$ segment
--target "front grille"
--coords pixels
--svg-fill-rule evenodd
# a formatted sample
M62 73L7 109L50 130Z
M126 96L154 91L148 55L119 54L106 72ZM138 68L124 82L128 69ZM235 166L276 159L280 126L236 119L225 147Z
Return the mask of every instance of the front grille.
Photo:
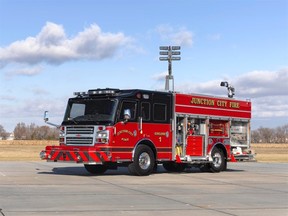
M67 127L66 129L66 133L67 135L70 134L93 134L94 132L94 127Z
M93 145L93 137L66 137L66 144L69 145Z
M94 143L94 138L95 136L94 131L94 127L92 126L67 126L66 129L66 145L81 146L92 146Z

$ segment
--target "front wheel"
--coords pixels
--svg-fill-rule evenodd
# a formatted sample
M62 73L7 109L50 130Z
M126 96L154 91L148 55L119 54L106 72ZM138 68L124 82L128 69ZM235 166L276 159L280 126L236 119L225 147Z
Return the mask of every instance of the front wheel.
M214 148L212 151L211 155L213 160L213 161L210 166L210 170L213 172L219 172L225 169L225 164L226 164L224 155L222 151L218 148Z
M155 164L155 159L154 154L150 147L145 145L139 145L136 149L134 156L134 160L133 163L129 164L128 168L130 173L134 175L143 176L151 174L153 172Z

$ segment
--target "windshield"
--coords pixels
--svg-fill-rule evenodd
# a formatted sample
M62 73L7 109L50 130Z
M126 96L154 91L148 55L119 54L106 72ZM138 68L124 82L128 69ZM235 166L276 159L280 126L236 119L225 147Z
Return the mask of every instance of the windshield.
M112 124L114 121L115 114L117 105L117 100L113 99L75 99L73 100L69 100L66 112L64 119L63 124Z

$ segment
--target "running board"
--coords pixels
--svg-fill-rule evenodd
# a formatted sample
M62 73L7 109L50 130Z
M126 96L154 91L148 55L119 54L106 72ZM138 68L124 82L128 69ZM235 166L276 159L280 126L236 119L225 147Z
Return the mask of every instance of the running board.
M181 159L181 162L186 163L195 164L210 163L212 162L210 160L209 162L209 157L207 156L188 156L188 155L184 157L179 158Z

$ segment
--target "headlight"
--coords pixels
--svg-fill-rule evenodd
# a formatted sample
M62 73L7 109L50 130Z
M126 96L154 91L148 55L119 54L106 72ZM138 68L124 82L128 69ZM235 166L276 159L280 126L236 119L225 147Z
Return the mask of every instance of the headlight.
M100 131L96 133L96 142L99 143L108 143L109 133L109 131Z
M97 134L97 138L107 138L108 136L108 135L107 131L103 131L98 133Z

